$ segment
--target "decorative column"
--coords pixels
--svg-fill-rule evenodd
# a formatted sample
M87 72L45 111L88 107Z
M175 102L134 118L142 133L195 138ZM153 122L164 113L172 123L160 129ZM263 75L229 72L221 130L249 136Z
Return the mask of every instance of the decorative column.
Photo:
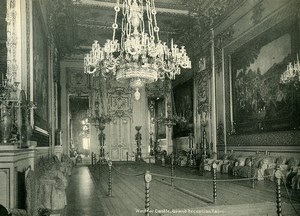
M211 29L211 61L212 65L211 84L211 99L212 105L211 118L211 125L210 123L211 129L211 141L213 144L212 149L212 153L216 153L217 151L217 121L216 94L216 75L215 66L216 68L215 61L215 54L214 31L215 30Z
M142 136L140 132L141 128L141 126L137 126L134 128L138 131L137 132L135 136L135 139L137 144L137 148L136 161L138 161L142 159L141 146L141 144Z

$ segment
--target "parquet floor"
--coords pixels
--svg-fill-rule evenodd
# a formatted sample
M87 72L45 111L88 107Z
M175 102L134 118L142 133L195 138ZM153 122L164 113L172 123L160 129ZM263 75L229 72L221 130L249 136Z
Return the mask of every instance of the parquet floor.
M275 183L267 181L260 181L255 183L255 189L251 188L251 181L244 181L217 182L217 200L216 204L212 204L212 182L189 181L174 179L174 187L170 187L170 178L153 175L150 185L150 203L151 215L261 215L276 215L276 203ZM101 215L124 216L144 215L143 211L145 204L145 191L144 174L147 169L153 174L166 175L170 175L170 167L162 167L154 164L138 163L113 163L112 174L112 197L107 197L108 189L108 165L101 165L101 172L99 172L99 165L93 166L80 166L75 168L69 185L67 189L67 216ZM176 167L174 172L176 177L194 179L211 179L211 173L205 173L204 176L200 176L197 170L190 168ZM282 199L283 205L282 209L283 215L297 215L290 203L284 187L282 187ZM292 190L288 189L295 207L300 213L300 191ZM218 179L234 179L227 175L218 174Z

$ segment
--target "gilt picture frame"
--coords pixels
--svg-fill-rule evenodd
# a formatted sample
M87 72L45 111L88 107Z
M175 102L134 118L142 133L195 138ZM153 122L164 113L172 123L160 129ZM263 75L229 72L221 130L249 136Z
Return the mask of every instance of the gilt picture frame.
M299 128L300 104L300 91L291 84L283 84L281 81L281 76L286 69L289 62L293 62L298 51L296 39L300 33L296 29L291 27L297 23L291 21L286 23L282 23L272 28L240 47L231 54L230 58L231 77L232 117L231 119L234 133L238 134L257 133L261 132L290 130Z

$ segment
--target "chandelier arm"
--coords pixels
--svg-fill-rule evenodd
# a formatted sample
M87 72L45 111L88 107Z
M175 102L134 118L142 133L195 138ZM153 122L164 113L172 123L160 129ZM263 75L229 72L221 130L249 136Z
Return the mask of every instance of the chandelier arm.
M154 33L153 28L152 20L151 9L151 5L149 0L146 0L146 5L147 11L146 9L147 13L148 23L149 37L152 38L153 38L153 31Z
M122 33L121 34L120 49L122 53L124 50L124 43L125 37L126 35L124 34L126 34L124 26L125 20L123 16L122 20L121 31Z
M119 0L116 1L116 6L114 7L115 13L115 17L113 25L112 24L113 29L113 33L112 40L115 41L115 33L118 26L117 22L118 12L120 11Z
M161 40L159 38L159 28L157 24L156 13L157 13L156 10L154 0L150 1L152 2L152 12L154 23L154 32L156 32L157 41Z
M141 18L140 16L141 22L140 29L142 35L145 31L144 30L144 17L143 19L144 12L143 1L141 0L139 0L141 7Z

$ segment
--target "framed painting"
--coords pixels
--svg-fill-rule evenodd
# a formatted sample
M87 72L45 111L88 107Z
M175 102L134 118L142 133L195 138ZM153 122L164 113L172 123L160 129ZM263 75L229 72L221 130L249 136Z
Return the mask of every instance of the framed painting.
M43 17L41 13L41 9L38 1L34 1L33 4L33 65L33 81L34 103L38 106L34 111L34 116L35 126L36 126L48 132L48 127L49 117L48 113L49 108L48 99L48 88L49 84L48 75L49 55L48 40L46 33L45 27L45 23L43 21Z
M294 129L300 127L300 91L291 83L283 84L281 80L282 75L286 70L289 62L293 62L296 58L298 44L297 39L300 33L295 30L298 28L293 28L294 22L289 22L290 25L282 24L270 29L261 35L238 49L231 56L232 102L234 129L237 134L250 133L255 133L265 131L274 131Z
M173 126L173 135L175 138L180 137L188 136L190 134L189 133L193 132L193 83L193 79L191 79L187 81L174 87L173 90L175 108L175 112L174 112L177 124Z
M165 104L165 100L164 98L160 98L155 101L155 115L157 119L164 119L166 114ZM165 139L166 137L166 127L163 121L158 121L157 124L157 138L160 139Z

